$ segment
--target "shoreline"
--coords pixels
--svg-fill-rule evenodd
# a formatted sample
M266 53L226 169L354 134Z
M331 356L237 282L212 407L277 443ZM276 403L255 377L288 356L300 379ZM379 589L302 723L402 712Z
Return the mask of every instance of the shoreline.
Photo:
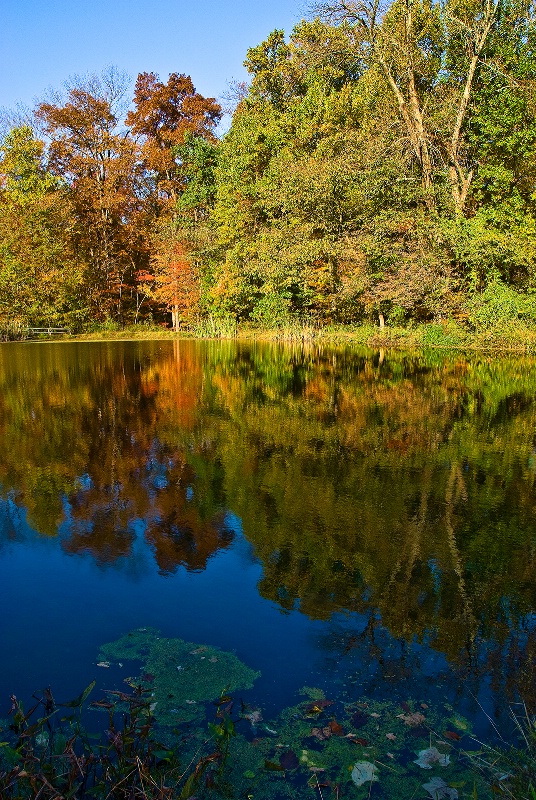
M349 326L311 326L265 329L244 326L234 329L208 330L185 329L177 332L167 329L142 325L129 327L122 330L106 330L53 337L44 337L10 341L57 342L153 341L202 340L222 341L227 340L290 344L302 343L337 346L358 346L373 349L415 350L432 349L501 353L536 354L536 328L518 325L475 332L469 331L454 323L450 322L442 324L425 324L408 328L396 327L387 327L381 330L376 326L369 325Z

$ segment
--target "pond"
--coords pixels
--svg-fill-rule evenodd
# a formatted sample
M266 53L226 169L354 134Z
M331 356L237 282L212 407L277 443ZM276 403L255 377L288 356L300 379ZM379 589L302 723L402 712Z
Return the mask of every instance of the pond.
M71 699L96 678L95 698L141 675L154 690L156 720L169 731L196 725L206 731L211 700L227 691L234 697L237 732L231 764L237 797L487 797L490 784L479 780L468 752L516 739L516 703L535 708L536 588L536 363L529 358L438 353L401 353L254 343L179 341L170 342L30 343L0 345L0 581L2 656L0 663L0 717L7 717L11 693L23 698L48 685L62 699ZM91 726L101 724L96 710L86 712Z

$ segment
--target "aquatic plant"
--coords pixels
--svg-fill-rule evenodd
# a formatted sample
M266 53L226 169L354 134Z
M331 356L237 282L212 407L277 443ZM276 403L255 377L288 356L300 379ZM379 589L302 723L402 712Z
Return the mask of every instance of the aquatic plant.
M149 692L151 700L151 711L160 725L175 726L180 723L192 721L205 716L205 704L218 698L224 693L234 694L239 690L250 689L260 674L246 666L232 653L207 645L188 642L181 639L162 637L157 629L150 628L139 628L113 642L102 645L99 656L104 663L132 661L140 662L141 668L138 676L125 679L132 685L140 684Z
M107 725L103 734L91 734L81 723L82 706L95 686L94 681L75 701L57 704L49 688L35 698L36 702L26 713L19 699L12 695L11 722L7 731L9 741L0 742L0 797L4 800L62 800L68 798L114 800L187 800L203 783L208 787L214 787L226 760L229 739L233 732L233 726L223 708L225 701L218 702L216 720L194 758L183 758L181 746L166 747L157 736L148 691L139 686L128 692L108 691L105 698L91 703L94 708L106 709ZM63 709L68 709L72 712L60 717Z

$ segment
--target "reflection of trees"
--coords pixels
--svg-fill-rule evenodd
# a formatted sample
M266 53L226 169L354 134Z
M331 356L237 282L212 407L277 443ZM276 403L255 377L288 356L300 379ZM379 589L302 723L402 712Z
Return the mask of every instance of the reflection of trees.
M383 622L394 636L407 640L429 634L437 648L462 670L486 669L481 660L492 652L481 647L481 641L492 639L503 656L511 644L511 631L536 604L536 589L527 578L534 566L534 477L531 465L533 432L536 426L535 381L525 363L479 359L473 362L462 357L429 359L399 355L364 359L340 352L335 359L311 351L290 353L279 391L263 357L257 364L251 354L219 367L214 380L229 416L223 450L228 502L242 518L244 529L265 569L260 592L286 608L296 607L315 618L326 618L335 610L352 609L367 614L378 608ZM510 625L501 625L505 599L514 611ZM291 375L300 379L299 396L288 388Z
M30 348L31 362L38 361L30 380L24 355L29 349L13 348L15 360L0 366L3 445L1 483L7 489L16 491L18 502L27 505L29 522L40 531L54 536L62 522L62 545L68 553L90 553L99 564L130 556L139 522L162 572L173 572L180 563L190 569L203 569L212 552L229 544L231 537L213 500L212 484L219 487L217 470L205 470L203 484L185 456L183 441L192 423L203 377L201 369L189 353L168 348L164 355L157 346L122 345L109 347L104 345L89 350L85 348ZM176 434L178 426L182 434L180 442Z
M262 594L286 609L296 607L313 618L326 619L336 610L356 610L368 616L378 614L393 636L406 640L427 636L462 670L484 669L481 641L494 642L484 652L490 664L522 654L528 659L534 649L532 628L516 638L512 635L535 605L534 450L536 377L529 361L433 355L371 354L231 343L177 343L11 348L9 361L0 349L0 484L26 506L31 524L52 536L62 520L63 546L70 552L88 552L101 563L130 555L136 535L145 536L163 573L173 572L179 564L202 570L211 554L231 541L221 514L228 508L242 518L244 531L263 565Z

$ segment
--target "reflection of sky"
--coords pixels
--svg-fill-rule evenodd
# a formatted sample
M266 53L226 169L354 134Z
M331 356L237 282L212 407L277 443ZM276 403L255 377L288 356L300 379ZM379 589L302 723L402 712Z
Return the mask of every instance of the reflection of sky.
M0 700L13 692L23 695L47 684L60 687L65 696L74 696L95 677L101 688L111 688L110 682L122 680L123 675L96 669L99 645L141 625L159 628L164 634L235 651L241 660L263 673L250 695L269 715L296 701L296 691L304 685L321 686L331 696L390 698L404 701L414 696L433 704L452 704L460 714L479 719L477 732L486 735L483 708L493 712L495 699L485 674L476 681L452 670L442 653L433 650L433 631L417 642L392 638L377 614L334 614L329 621L312 621L296 609L282 613L278 605L261 597L256 589L263 571L242 531L241 519L227 511L224 525L235 534L234 544L211 558L203 572L191 573L182 568L169 577L160 575L144 537L145 521L133 519L129 531L133 536L130 555L103 566L83 554L67 555L60 546L70 529L68 507L57 538L41 537L27 525L24 511L10 499L0 502L0 540L5 545L0 552L3 657L0 667Z

